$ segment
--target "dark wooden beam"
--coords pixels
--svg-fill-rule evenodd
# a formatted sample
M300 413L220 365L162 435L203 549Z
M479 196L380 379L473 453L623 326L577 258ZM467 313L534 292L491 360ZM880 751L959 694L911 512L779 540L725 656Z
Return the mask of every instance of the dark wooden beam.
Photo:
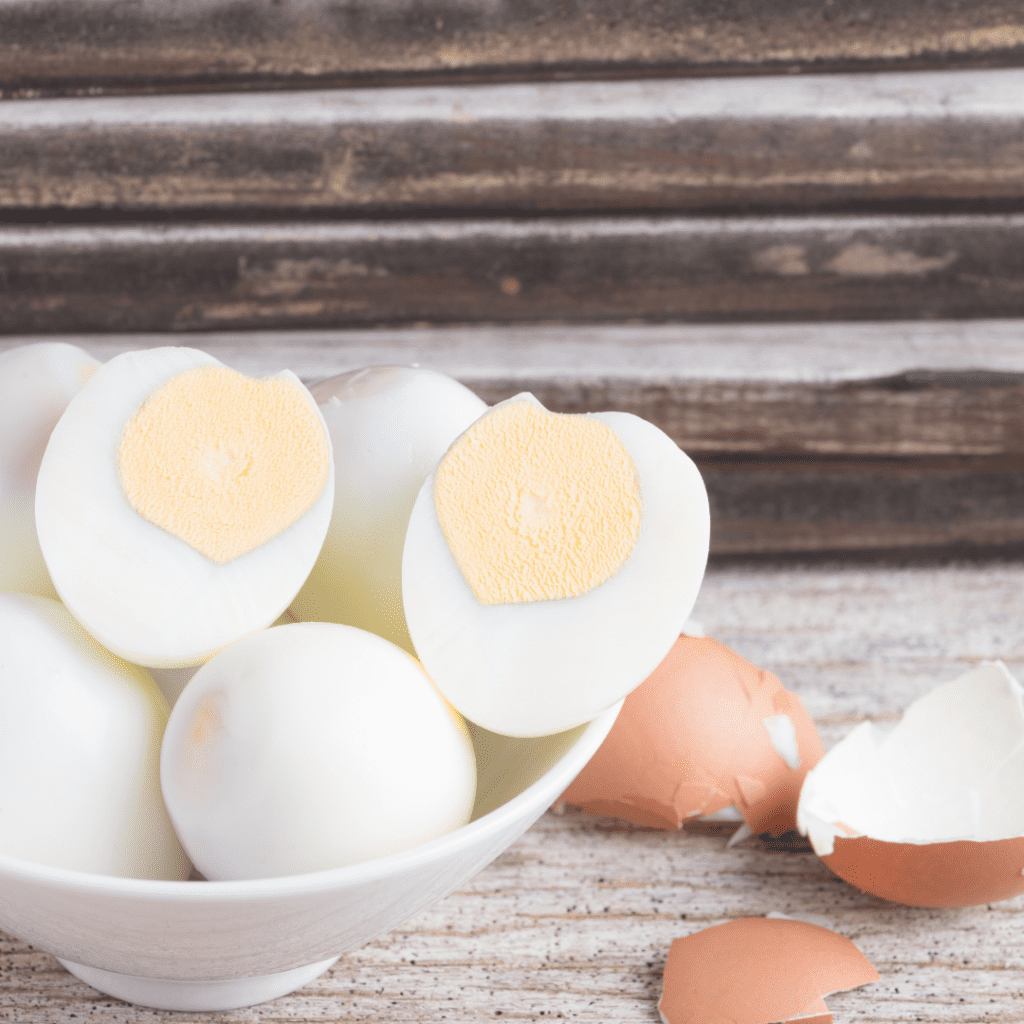
M1020 550L1024 542L1024 456L994 458L872 460L868 459L696 459L708 489L712 513L712 552L717 555L807 553L830 551L946 551L975 552L995 548Z
M139 331L349 327L419 323L812 320L1024 316L1024 215L994 216L779 218L765 219L609 218L320 223L45 226L0 228L0 332Z
M1024 199L1024 69L967 72L504 85L496 86L20 101L0 103L0 210L37 212L59 218L63 211L125 212L152 216L201 210L247 218L295 213L415 214L443 210L469 212L814 207L870 203L1016 201Z
M1024 12L1016 0L763 0L495 0L448 0L427 5L411 0L206 0L202 3L106 0L8 0L0 6L0 88L8 95L115 90L270 86L591 76L743 73L786 70L1006 65L1024 60Z

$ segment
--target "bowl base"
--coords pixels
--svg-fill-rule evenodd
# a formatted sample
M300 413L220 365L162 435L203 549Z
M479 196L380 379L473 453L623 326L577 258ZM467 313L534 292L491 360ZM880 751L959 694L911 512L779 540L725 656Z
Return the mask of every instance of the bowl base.
M218 980L186 980L158 979L120 974L60 959L60 963L73 975L101 992L127 1002L145 1007L168 1010L207 1012L233 1009L260 1003L288 994L316 978L336 963L338 956L317 963L278 973L249 978Z

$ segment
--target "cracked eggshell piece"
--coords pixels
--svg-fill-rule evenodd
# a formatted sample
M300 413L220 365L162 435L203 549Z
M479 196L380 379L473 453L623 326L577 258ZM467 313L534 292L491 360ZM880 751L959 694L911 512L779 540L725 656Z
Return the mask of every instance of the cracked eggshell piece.
M624 706L604 743L560 799L591 812L616 816L640 825L676 830L687 817L716 814L734 804L754 833L779 835L796 828L796 807L803 779L824 752L814 724L797 696L785 690L776 675L759 669L716 640L682 635L652 674L625 699Z
M1001 662L986 663L934 689L908 707L899 723L887 734L868 721L858 726L826 755L805 780L798 807L798 827L832 871L859 889L897 903L925 907L973 906L1024 894L1024 804L1019 797L1024 787L1024 690Z
M667 653L696 600L707 558L710 522L706 489L695 465L662 430L632 414L612 412L574 416L548 413L532 395L522 394L492 408L455 442L419 492L410 520L403 557L403 593L407 622L418 656L447 699L470 720L493 732L522 737L552 734L587 722L641 683ZM456 520L451 542L441 519Z
M198 664L241 637L272 624L298 592L318 554L330 520L334 494L330 440L313 398L289 370L259 382L234 372L203 351L170 347L121 354L102 366L70 404L53 431L41 464L36 493L36 519L42 552L61 600L94 637L125 660L146 666L172 668ZM133 441L122 459L122 439ZM168 469L180 457L183 469Z
M879 975L852 941L826 928L796 920L775 918L740 918L690 934L673 942L665 966L659 1013L664 1024L764 1024L799 1020L804 1024L831 1024L832 1018L824 1002L825 996L879 980Z
M33 595L5 593L0 594L0 852L29 861L97 874L136 878L183 880L192 868L173 830L162 799L159 781L160 747L169 707L148 673L111 655L92 639L58 601Z
M26 592L52 598L57 597L40 549L35 523L35 495L38 472L51 432L71 400L100 365L99 361L75 345L57 342L42 342L15 347L0 354L0 591Z
M297 620L337 622L369 630L415 654L405 621L401 585L402 554L409 517L421 485L454 440L488 409L486 403L463 385L442 373L415 367L376 366L332 377L311 387L332 438L335 461L335 500L331 523L317 562L290 608Z
M279 626L241 640L206 663L185 687L170 716L161 756L161 780L168 811L184 846L203 875L210 880L269 878L334 868L400 852L459 828L470 819L476 791L476 761L466 725L443 699L417 661L395 645L371 633L341 624L299 623Z

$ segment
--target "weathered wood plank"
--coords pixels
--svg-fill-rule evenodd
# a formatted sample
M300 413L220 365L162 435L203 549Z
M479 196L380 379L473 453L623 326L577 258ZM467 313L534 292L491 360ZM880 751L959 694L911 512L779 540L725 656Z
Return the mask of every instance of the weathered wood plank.
M698 210L713 207L806 207L864 202L1002 200L1024 197L1024 70L515 85L433 88L14 101L0 104L0 209L157 212L221 209L247 216L313 211L409 213L446 209L544 211L610 209Z
M0 87L6 94L104 89L287 85L527 77L686 74L812 69L1019 64L1024 56L1024 15L1015 0L981 0L967 5L954 0L798 0L767 0L753 7L745 0L663 0L605 0L546 2L539 0L494 0L486 4L452 0L427 7L412 0L288 0L206 0L202 3L122 3L117 0L9 0L0 6Z
M457 376L490 403L530 389L549 407L563 413L623 409L655 422L695 459L705 478L712 507L712 553L718 555L780 552L1019 549L1024 541L1024 323L983 323L790 325L707 327L489 329L305 334L67 337L102 358L133 348L180 342L196 344L243 371L264 374L289 366L309 379L374 364L419 363ZM32 338L4 338L0 350Z
M708 457L798 456L871 457L1020 456L1024 450L1024 321L948 321L938 322L611 327L508 327L293 333L67 336L104 360L121 351L172 343L197 345L247 373L268 374L286 365L308 380L368 365L417 363L457 377L492 404L526 389L560 412L628 411L658 424L688 453ZM31 342L34 336L0 338L0 349Z
M1024 316L1024 215L975 216L754 218L750 219L655 217L241 224L8 226L0 229L0 331L4 333L350 327L404 323L808 320Z
M711 505L712 551L715 555L787 552L957 550L961 553L999 547L1019 549L1024 543L1024 457L871 460L793 458L719 459L695 456L705 480Z
M1019 947L1024 897L974 909L924 910L901 907L859 893L830 874L812 853L772 852L751 843L726 851L724 838L622 829L613 819L547 814L517 844L463 888L393 932L345 956L328 974L295 994L258 1007L212 1015L174 1014L131 1007L102 997L63 971L53 958L13 939L0 939L0 1019L55 1024L116 1020L120 1024L215 1020L220 1024L312 1024L316 1022L391 1024L512 1019L540 1022L551 1018L634 1024L656 1020L661 973L671 939L731 918L775 911L822 914L861 948L882 975L879 982L827 998L837 1020L887 1023L919 1020L947 1024L1019 1022L1024 963ZM695 610L707 630L759 665L776 672L810 709L828 747L864 718L892 723L911 700L983 659L1000 658L1019 674L1024 667L1024 639L1017 610L1024 585L1024 564L995 562L896 566L834 562L816 565L711 567Z

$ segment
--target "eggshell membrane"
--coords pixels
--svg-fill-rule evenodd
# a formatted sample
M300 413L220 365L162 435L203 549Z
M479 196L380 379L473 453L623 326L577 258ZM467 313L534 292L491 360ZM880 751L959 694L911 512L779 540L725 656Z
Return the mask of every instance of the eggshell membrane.
M774 674L758 669L717 640L682 635L652 674L625 699L623 708L607 739L560 799L595 813L612 815L639 825L676 830L690 816L711 814L735 804L754 833L779 835L796 828L796 809L801 785L809 769L822 757L823 749L812 721L796 695L787 692ZM773 744L763 719L786 714L794 725L800 763L797 769L790 768Z
M1024 836L1018 795L1024 750L1024 691L1001 662L986 663L933 689L908 707L897 727L885 734L869 721L861 724L834 747L805 782L798 808L798 823L830 870L859 889L893 902L920 907L953 907L977 905L1024 894Z
M629 413L592 413L614 431L637 467L644 507L637 542L628 559L609 580L580 596L510 605L483 605L477 600L456 563L439 524L434 505L433 475L424 482L410 518L403 558L403 596L408 627L418 656L445 697L468 719L493 732L520 737L548 735L580 725L610 707L641 682L666 655L696 599L707 558L710 524L707 494L696 466L661 429Z
M60 599L98 642L125 660L150 667L172 668L200 664L228 644L275 621L298 592L316 558L329 523L334 496L332 459L327 481L305 514L266 543L224 564L218 564L138 514L129 503L120 480L117 454L124 426L150 394L173 376L195 367L223 365L212 356L196 349L168 347L121 354L100 367L71 403L53 431L40 468L36 494L36 519L41 547ZM288 370L279 374L302 386Z
M667 1024L768 1024L785 1021L829 1022L833 1019L823 1001L825 996L879 980L879 975L852 941L830 930L800 921L768 918L738 918L673 941L664 970L664 986L658 1012Z
M49 576L38 541L34 512L36 481L41 461L52 430L69 403L101 363L78 346L60 342L38 342L13 348L0 354L0 591L27 592L55 599L57 595Z

